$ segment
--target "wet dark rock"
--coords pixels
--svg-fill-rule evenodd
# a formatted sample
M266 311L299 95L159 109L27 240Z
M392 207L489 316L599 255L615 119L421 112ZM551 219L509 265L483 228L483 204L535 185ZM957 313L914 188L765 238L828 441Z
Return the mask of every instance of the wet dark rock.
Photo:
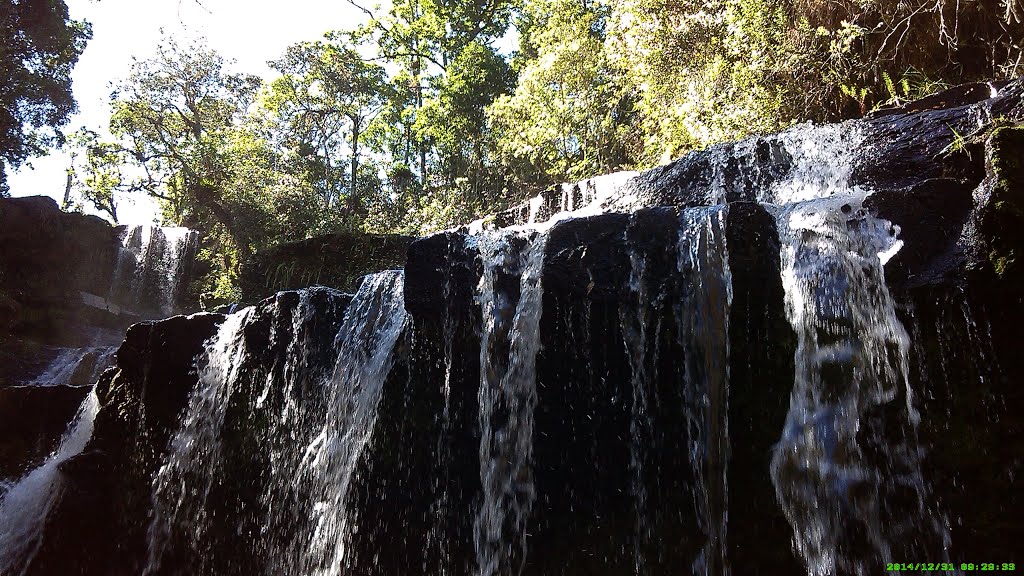
M1002 85L996 97L991 97L992 88L987 84L972 85L912 103L903 108L845 123L852 130L860 130L864 136L860 158L856 161L851 184L879 191L907 190L931 179L953 179L977 186L985 175L983 145L972 139L993 117L1011 121L1024 117L1024 108L1021 101L1024 85L1020 80ZM766 136L713 146L687 155L668 164L645 171L630 183L628 191L637 195L642 205L671 205L689 207L724 201L756 200L760 192L789 176L794 161L776 137Z
M630 219L630 215L613 213L586 218L567 220L555 225L550 232L545 249L544 270L541 282L546 291L594 301L598 300L617 299L624 285L628 285L630 271L625 234L626 227ZM674 230L677 223L669 218L668 225Z
M75 497L61 499L54 515L67 521L51 521L40 551L29 570L30 574L50 575L65 574L139 574L144 561L145 533L150 505L150 483L196 380L194 360L223 319L220 315L201 314L192 316L178 316L162 321L136 324L129 329L117 355L117 369L106 372L96 385L101 407L96 417L93 437L82 454L64 463L61 469L65 479L76 489ZM88 518L89 530L82 530L84 518Z
M1018 282L1024 277L1024 162L1024 127L1018 126L997 127L986 141L987 179L982 188L982 204L978 220L978 227L981 233L983 254L998 276Z
M362 234L332 234L279 245L257 252L250 262L244 263L240 273L239 282L243 301L249 303L256 302L281 290L291 290L316 285L329 287L346 292L356 292L360 277L380 270L400 268L405 261L406 249L413 239L407 236Z
M968 272L955 282L919 286L894 294L903 307L902 320L912 338L910 379L915 405L921 416L918 432L926 453L924 464L934 495L950 525L951 544L950 558L958 561L982 553L1014 557L1024 536L1024 524L1016 520L1024 509L1024 494L1020 480L1024 475L1024 387L1024 367L1019 358L1024 346L1024 296L1019 285L998 277L991 269Z
M953 102L954 106L936 109L914 110L913 102L906 111L877 118L870 118L863 121L865 155L854 172L853 183L867 186L873 189L897 189L912 186L924 180L936 178L951 178L979 184L985 174L983 145L974 138L989 128L994 118L1000 118L1002 122L1014 122L1024 118L1024 82L1017 80L1002 88L995 97L979 101Z
M54 200L48 197L33 197L0 199L0 331L59 345L75 345L79 325L116 326L122 329L127 325L105 311L84 305L80 292L103 296L109 294L120 243L119 230L98 217L61 211Z
M405 267L405 300L406 310L418 318L425 317L439 319L452 308L462 311L472 308L475 288L474 276L478 274L475 262L477 251L466 246L466 235L458 232L445 232L418 239L409 245Z
M32 381L35 377L43 373L51 361L59 355L60 347L48 346L32 340L28 340L7 336L0 336L0 388L21 384Z
M791 551L792 530L776 503L775 489L768 475L772 452L778 439L777 431L783 428L790 401L789 395L793 382L796 336L786 316L779 256L780 242L773 217L757 203L739 202L728 207L726 235L733 292L729 321L729 434L731 455L728 466L729 513L728 556L735 571L740 566L763 566L766 573L798 574L802 567Z
M212 336L224 317L216 314L199 314L190 316L176 316L165 320L139 323L130 327L117 353L116 373L110 378L105 378L96 385L101 407L97 422L119 415L129 417L131 421L137 418L156 429L163 430L175 424L194 382L193 358L203 350L203 343ZM166 437L156 437L154 446L166 445ZM140 404L128 409L126 401ZM93 441L102 441L98 431Z
M14 481L39 464L57 448L68 423L72 421L89 388L74 386L9 386L0 388L0 480Z
M523 575L624 573L673 574L691 571L709 536L697 509L704 490L719 504L729 501L724 560L737 571L795 574L806 570L792 549L793 530L783 514L770 473L773 450L785 425L795 373L796 337L786 316L778 231L772 213L752 199L792 170L794 159L770 136L702 151L640 175L629 188L654 205L631 214L610 213L558 222L550 229L545 250L531 465L514 484L537 490L527 525ZM1020 108L1020 82L985 101L975 88L858 122L869 144L855 169L854 181L875 191L865 208L897 225L904 244L885 271L913 343L909 380L922 425L906 433L919 435L927 478L952 531L951 559L1011 558L1023 534L1017 520L1024 506L1018 479L1023 471L1019 351L1024 348L1024 296L1012 280L1022 224L1014 155L1018 131L989 136L987 167L977 141L957 137L972 133L978 111L1012 117ZM475 571L475 514L481 503L479 395L482 320L475 294L484 270L480 255L460 230L396 244L385 268L405 263L405 305L410 317L382 392L372 439L356 465L346 505L358 527L347 544L353 572L378 574L469 573ZM58 506L32 574L138 574L143 570L152 481L197 380L196 357L224 317L201 314L133 326L119 352L117 370L106 373L96 388L101 405L92 442L60 468L74 494ZM256 306L242 332L249 355L237 365L243 377L226 409L222 457L226 483L211 487L206 513L217 520L201 546L188 546L189 533L173 535L181 556L167 557L160 574L188 574L198 550L217 550L203 564L216 574L252 574L262 570L260 511L270 504L259 500L268 465L261 441L308 443L310 430L267 440L267 414L320 379L286 390L280 386L289 345L305 337L311 365L326 369L349 298L328 289L279 293ZM721 311L695 305L694 292L705 279L720 304L723 266L685 284L677 256L680 221L710 200L711 187L725 195L723 236L731 285L728 332L705 335L712 342L728 341L727 385L705 390L693 368L705 361L682 335L695 326L721 326ZM347 250L323 240L280 249L250 271L251 296L276 286L320 282L329 271L337 284L354 287L366 266L350 267ZM726 409L716 432L729 438L724 462L697 453L708 444L691 411L705 403ZM522 296L517 275L504 270L496 279L508 318ZM305 297L312 304L314 325L295 335L289 314ZM865 422L884 423L884 409L904 409L904 397L865 417ZM524 217L521 208L495 217L498 224ZM509 241L515 255L530 242L526 234ZM541 218L554 210L554 192L543 198ZM690 459L709 458L703 480ZM641 372L649 376L638 393L632 378ZM633 345L641 332L647 343L638 356ZM863 218L849 205L839 208L852 219ZM292 262L299 271L273 278ZM499 408L491 419L498 423L510 416ZM287 540L288 526L271 537ZM646 290L638 299L632 281ZM937 102L961 107L933 109ZM523 493L501 495L517 502Z
M198 379L196 360L225 317L218 314L197 314L132 325L117 355L117 368L106 373L95 388L101 402L93 436L83 453L62 464L61 472L77 496L62 500L44 540L42 549L30 570L30 574L68 574L123 575L140 574L146 561L146 533L151 513L151 485ZM332 368L335 338L351 297L328 288L312 288L302 296L296 292L282 292L255 305L243 332L247 349L262 351L251 356L240 372L252 376L237 394L248 401L234 404L225 419L236 433L225 439L225 452L231 456L230 469L238 473L222 494L217 487L211 499L230 510L248 493L239 486L253 487L259 479L246 473L267 465L256 436L245 434L246 427L253 425L250 415L259 412L253 403L266 383L283 380L284 360L293 339L302 337L308 365ZM293 334L290 315L304 296L314 312L308 334ZM285 391L278 387L263 399L264 409L280 409ZM223 561L244 565L243 550ZM91 530L81 531L81 518L90 518ZM226 539L236 534L210 535ZM251 507L268 504L249 501ZM302 395L301 388L289 392Z
M940 281L958 273L964 265L968 255L967 248L960 243L971 216L974 203L972 197L976 184L966 181L937 177L903 189L878 191L865 200L865 206L874 214L898 226L898 236L904 244L886 266L886 278L890 286L915 285Z
M681 207L707 206L721 201L715 195L720 192L727 202L756 200L758 192L767 188L774 182L783 179L793 167L793 158L777 140L757 137L741 142L716 145L701 151L690 153L668 164L645 171L630 183L630 192L635 193L643 205L675 205Z
M914 101L898 107L886 108L873 111L865 116L869 119L873 119L896 114L905 114L930 110L957 107L979 103L992 97L997 92L1008 85L1010 81L977 82L960 85Z

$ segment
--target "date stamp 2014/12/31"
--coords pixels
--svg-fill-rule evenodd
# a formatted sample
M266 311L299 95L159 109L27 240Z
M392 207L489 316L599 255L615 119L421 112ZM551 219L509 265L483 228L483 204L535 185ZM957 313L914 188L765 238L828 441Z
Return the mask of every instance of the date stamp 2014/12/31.
M944 562L942 563L886 563L886 570L890 572L932 572L953 571L958 570L966 572L980 571L1003 572L1008 572L1015 571L1016 567L1015 563L960 563L959 565L955 563Z

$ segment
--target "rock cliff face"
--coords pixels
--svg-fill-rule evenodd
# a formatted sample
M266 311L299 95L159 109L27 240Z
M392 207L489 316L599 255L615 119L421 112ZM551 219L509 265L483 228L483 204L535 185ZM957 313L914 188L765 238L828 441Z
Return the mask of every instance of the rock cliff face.
M251 261L243 264L239 280L243 301L249 303L256 302L282 290L291 290L316 284L354 293L362 276L381 270L400 267L404 264L406 249L413 238L395 235L345 234L332 234L295 242L282 244L256 253Z
M118 352L117 371L107 371L97 384L95 392L103 409L95 415L94 432L88 445L82 452L59 465L65 492L78 496L61 499L59 506L51 512L44 539L32 562L31 573L48 574L139 574L144 560L146 521L151 506L150 479L168 448L168 442L195 383L194 359L202 352L204 342L215 334L224 316L209 314L179 316L155 323L143 323L132 326Z
M59 467L66 491L48 517L37 554L17 565L29 574L730 574L874 574L890 562L1012 561L1024 531L1022 412L1024 294L1016 261L1021 176L1016 164L1023 85L1017 81L992 98L955 102L948 97L847 124L794 130L706 150L601 189L601 182L560 187L531 205L481 223L553 220L548 225L491 231L452 230L410 243L403 272L368 276L353 297L322 288L281 293L233 316L198 315L133 326L97 389L99 407L90 443ZM556 212L592 202L605 206L569 218Z
M106 296L110 291L120 245L119 230L97 217L62 212L49 196L0 199L0 332L21 335L53 344L75 344L89 337L83 333L88 325L104 325L112 321L107 312L85 305L80 292Z
M0 482L15 481L60 447L62 435L100 374L112 364L113 349L123 338L125 328L141 319L168 316L189 305L177 290L188 283L188 269L193 258L191 231L148 226L114 227L97 217L61 211L50 197L0 199L0 412L3 416L0 446Z

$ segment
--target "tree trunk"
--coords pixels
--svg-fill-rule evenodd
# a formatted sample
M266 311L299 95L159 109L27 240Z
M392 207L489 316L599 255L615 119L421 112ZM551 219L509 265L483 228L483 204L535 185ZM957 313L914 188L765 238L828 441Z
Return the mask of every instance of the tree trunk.
M193 194L199 205L208 209L214 215L215 219L225 227L231 240L238 252L238 262L246 262L251 259L252 251L248 236L243 230L239 229L231 212L215 198L215 190L207 186L200 185L193 188Z
M70 203L70 196L73 180L73 171L70 167L67 171L66 184L63 202L61 206L62 210L68 210Z
M351 145L352 149L351 166L350 195L353 196L358 194L357 187L358 163L358 144L360 133L360 119L356 116L351 117L352 125L352 140Z

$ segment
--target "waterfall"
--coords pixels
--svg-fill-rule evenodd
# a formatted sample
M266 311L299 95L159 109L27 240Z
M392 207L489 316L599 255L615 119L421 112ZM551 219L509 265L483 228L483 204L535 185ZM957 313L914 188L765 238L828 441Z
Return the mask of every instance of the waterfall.
M661 473L656 437L658 422L650 410L658 402L656 390L659 380L667 377L659 372L663 331L674 318L679 331L672 336L684 354L680 397L683 401L681 414L686 420L687 452L695 480L693 502L705 543L698 557L693 558L693 571L698 574L725 574L725 538L727 521L729 344L728 339L732 287L725 236L725 206L685 209L680 216L670 270L657 269L663 257L664 246L637 247L628 236L630 269L628 297L618 313L630 367L632 393L629 426L629 462L635 513L633 552L635 574L650 573L648 551L659 542L653 524L647 484ZM662 314L666 301L674 297L672 319ZM643 223L634 216L628 229L643 228Z
M895 306L884 279L883 264L899 250L898 230L886 221L870 216L862 203L870 192L848 186L859 134L838 132L842 125L822 128L802 127L779 136L795 162L788 178L758 195L764 201L773 202L781 243L781 263L787 315L798 339L793 389L784 429L772 457L771 473L780 505L794 531L794 546L813 576L875 573L883 564L948 548L949 538L940 515L930 506L917 439L918 418L908 380L908 335L896 315Z
M605 574L724 576L749 573L863 576L942 563L942 573L982 559L987 546L1010 560L1023 531L1012 520L1021 514L1020 368L1013 362L1024 312L1011 267L996 275L989 261L955 253L981 248L985 205L970 207L972 179L982 179L981 159L958 151L933 160L965 123L963 111L931 109L829 126L798 125L778 134L722 144L637 175L628 172L548 188L529 201L475 223L410 242L405 270L367 275L354 296L321 287L287 291L229 315L182 316L131 329L118 353L119 371L103 377L93 450L72 459L89 441L98 400L90 394L54 455L0 496L0 573L313 576L430 574L488 576ZM174 313L193 237L184 230L138 227L127 230L114 298L152 316ZM14 387L0 394L0 432L14 430L0 455L27 453L38 436L32 412ZM105 362L106 348L63 352L33 384L71 383ZM50 447L66 424L39 421ZM32 407L68 390L33 388ZM71 390L69 413L85 390ZM949 197L964 205L935 209Z
M330 575L344 574L347 542L355 522L346 507L348 490L359 459L373 432L382 389L394 359L393 349L405 327L402 272L388 271L366 277L346 310L335 339L318 342L321 331L313 291L302 291L293 306L278 300L272 307L268 350L251 348L250 339L267 324L266 312L248 308L227 318L200 361L199 383L190 400L182 423L171 443L170 452L154 482L154 518L149 531L146 574L161 573L163 563L181 564L206 572L254 570L263 574ZM220 492L242 468L258 471L249 481L254 494L228 506L238 518L210 516L210 502L237 496ZM253 438L237 438L240 428ZM270 353L277 357L268 363L262 355ZM237 557L222 558L218 556L237 551Z
M791 164L788 175L770 186L757 191L757 201L781 205L850 192L850 182L858 155L862 149L864 134L851 123L832 124L817 126L806 122L768 138L770 145L785 151ZM754 155L748 153L745 157L749 163L754 161Z
M539 327L542 299L541 273L547 236L543 233L528 235L512 230L475 237L483 264L483 275L477 292L483 321L481 340L481 381L478 395L481 436L480 449L480 475L483 492L483 501L476 517L474 534L478 576L519 574L526 556L526 528L536 495L532 477L533 431L533 412L537 402L535 365L540 339Z
M100 403L94 391L86 396L78 412L61 441L59 448L40 466L33 470L0 495L0 574L11 576L27 574L30 565L38 550L45 525L51 509L63 495L63 480L60 468L63 463L82 452L92 436L94 421Z
M74 385L92 385L104 370L112 366L116 347L109 346L103 347L95 347L71 348L62 349L42 373L26 384L37 386Z
M644 473L644 461L649 449L647 436L653 427L648 406L653 377L648 370L648 346L650 337L652 308L657 309L659 305L658 300L665 298L666 294L658 293L651 297L647 270L647 255L631 245L629 252L630 267L629 288L630 299L620 309L620 322L630 364L632 397L629 428L630 436L629 442L632 496L634 501L635 515L633 537L634 574L644 574L646 562L644 548L652 538ZM650 364L657 365L657 351L655 350ZM660 324L653 329L660 332Z
M678 245L678 266L682 282L682 296L678 311L681 340L685 350L686 402L685 412L691 440L689 455L697 485L695 500L698 522L707 540L694 564L694 573L708 576L730 574L726 544L728 520L729 406L729 315L732 302L732 284L725 233L726 208L718 206L684 210Z
M109 299L120 307L138 315L166 317L178 312L183 279L187 276L189 263L195 258L199 235L194 231L181 227L163 227L147 225L134 225L124 232Z

